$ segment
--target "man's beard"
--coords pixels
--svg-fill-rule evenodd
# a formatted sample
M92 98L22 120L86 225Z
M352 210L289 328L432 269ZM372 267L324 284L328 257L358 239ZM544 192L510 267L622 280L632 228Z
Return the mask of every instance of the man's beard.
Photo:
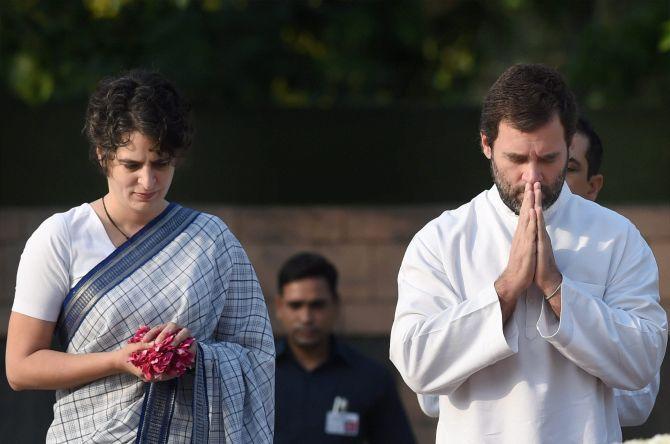
M522 204L524 191L524 186L514 188L511 184L504 181L497 168L494 161L491 158L491 174L500 196L505 205L517 215L518 215ZM567 162L561 173L554 182L548 186L541 185L542 195L542 206L543 210L548 209L558 198L562 189L567 169Z

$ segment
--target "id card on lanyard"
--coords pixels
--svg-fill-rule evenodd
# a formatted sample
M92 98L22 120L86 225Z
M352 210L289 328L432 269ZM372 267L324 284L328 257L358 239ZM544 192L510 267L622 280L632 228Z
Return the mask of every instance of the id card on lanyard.
M337 396L334 400L332 410L327 412L325 426L325 433L330 435L351 436L358 436L360 424L360 418L358 412L347 412L348 402L345 398Z

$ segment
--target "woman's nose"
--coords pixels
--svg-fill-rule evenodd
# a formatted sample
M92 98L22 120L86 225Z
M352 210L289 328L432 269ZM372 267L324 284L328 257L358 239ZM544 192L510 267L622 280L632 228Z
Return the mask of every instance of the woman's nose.
M145 189L150 190L153 186L156 180L155 175L153 169L149 166L148 166L141 169L140 174L138 181Z

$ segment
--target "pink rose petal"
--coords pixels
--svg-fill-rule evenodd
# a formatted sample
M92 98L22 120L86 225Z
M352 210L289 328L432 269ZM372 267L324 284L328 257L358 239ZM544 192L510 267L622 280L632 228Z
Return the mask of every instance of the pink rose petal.
M181 342L178 346L172 346L176 333L167 336L161 341L155 344L150 348L134 352L130 356L129 361L141 370L145 379L151 380L160 375L165 374L181 376L191 367L194 361L194 354L189 349L196 339L190 337ZM139 342L150 329L148 326L141 326L128 342L133 343Z
M138 329L133 336L128 341L128 343L134 343L141 342L141 341L144 336L150 329L149 327L145 325L138 328Z

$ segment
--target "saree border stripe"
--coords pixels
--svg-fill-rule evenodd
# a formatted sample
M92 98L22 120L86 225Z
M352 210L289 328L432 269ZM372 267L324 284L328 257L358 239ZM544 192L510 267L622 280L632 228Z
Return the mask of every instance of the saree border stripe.
M207 442L209 438L209 402L207 392L207 379L205 375L205 371L204 352L202 346L198 343L198 353L193 388L193 402L192 406L193 416L193 429L191 442L196 444L200 443Z
M140 421L137 434L136 443L144 443L159 444L166 443L169 435L169 431L176 401L178 381L176 378L165 382L148 383L145 392Z
M75 333L85 317L95 304L110 290L116 286L158 253L179 234L185 230L188 226L200 213L194 210L182 207L177 204L171 203L163 212L91 270L80 281L69 293L64 302L58 322L58 335L63 348L67 348Z

